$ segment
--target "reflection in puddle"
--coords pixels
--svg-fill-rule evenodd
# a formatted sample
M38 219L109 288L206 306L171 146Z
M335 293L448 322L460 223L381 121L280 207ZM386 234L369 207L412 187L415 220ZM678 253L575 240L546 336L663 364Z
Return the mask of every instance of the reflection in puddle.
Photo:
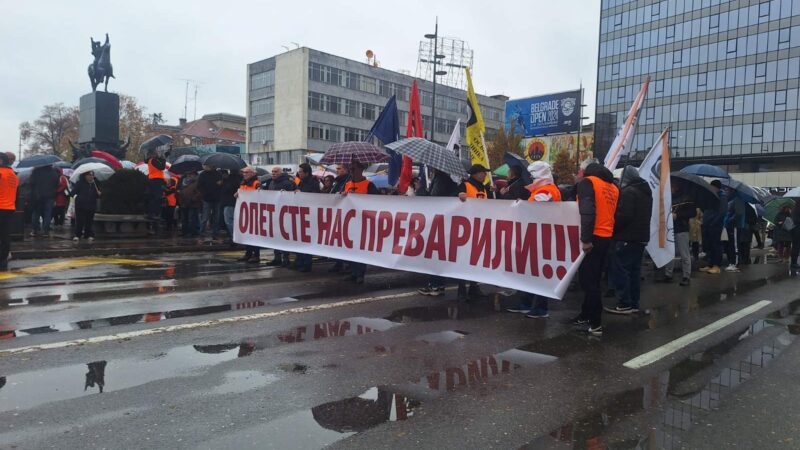
M385 319L395 322L403 323L436 321L447 320L458 320L478 318L488 316L496 313L493 309L484 305L469 305L454 304L450 305L422 307L413 307L396 310Z
M798 319L797 312L800 303L795 301L790 306L770 315L766 320L759 320L741 332L703 352L691 356L667 371L661 373L639 388L623 392L601 402L595 412L584 416L532 441L522 448L549 448L556 444L568 445L572 448L625 448L670 450L688 448L683 435L699 422L701 418L719 407L721 400L733 390L750 379L770 363L795 340L799 330L785 323L791 314L796 324ZM644 436L624 436L627 429L622 422L628 417L653 410L657 421ZM726 355L748 344L754 336L765 330L783 325L785 330L772 339L758 343L743 356L724 363ZM704 371L719 363L722 368L704 375ZM693 380L703 376L703 381Z

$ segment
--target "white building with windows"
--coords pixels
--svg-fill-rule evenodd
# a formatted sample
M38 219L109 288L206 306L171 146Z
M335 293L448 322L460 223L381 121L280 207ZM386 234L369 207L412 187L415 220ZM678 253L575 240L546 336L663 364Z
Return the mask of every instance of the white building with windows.
M430 119L432 100L432 82L367 64L303 47L247 65L247 151L250 163L258 165L299 163L307 152L324 152L335 142L363 140L376 120L386 102L392 95L396 95L400 118L400 136L405 136L412 80L417 79L426 138L431 138ZM458 119L461 119L462 133L469 114L466 99L466 91L442 85L437 85L434 141L446 143ZM502 125L506 97L501 95L489 97L477 95L487 127L487 141Z

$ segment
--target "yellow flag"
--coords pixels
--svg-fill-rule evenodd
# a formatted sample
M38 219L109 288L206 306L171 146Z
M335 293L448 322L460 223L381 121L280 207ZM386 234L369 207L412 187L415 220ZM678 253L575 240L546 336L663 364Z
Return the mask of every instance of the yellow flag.
M482 116L476 95L473 88L471 76L469 68L465 68L468 86L467 95L467 100L470 111L470 115L466 127L466 142L470 150L471 164L480 164L490 170L489 163L483 136L485 132L485 123Z

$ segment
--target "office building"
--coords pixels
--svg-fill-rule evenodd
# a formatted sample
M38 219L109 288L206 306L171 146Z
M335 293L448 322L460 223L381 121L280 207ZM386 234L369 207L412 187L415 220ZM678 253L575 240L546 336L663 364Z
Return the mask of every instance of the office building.
M800 168L798 117L798 98L800 91L800 0L601 0L595 143L596 153L602 156L608 149L647 75L651 79L634 146L634 159L641 159L666 126L671 126L670 143L676 166L698 162L707 162L727 166L730 171L758 172Z
M419 89L425 136L431 139L430 120L432 97L432 83L412 76L302 47L247 65L247 151L250 164L298 164L307 152L323 152L336 142L364 140L386 102L392 95L396 95L400 118L400 134L405 137L412 81L416 79ZM437 84L435 132L432 137L437 142L446 143L458 119L465 125L468 114L465 91ZM487 141L502 125L505 96L490 97L477 95L487 127Z

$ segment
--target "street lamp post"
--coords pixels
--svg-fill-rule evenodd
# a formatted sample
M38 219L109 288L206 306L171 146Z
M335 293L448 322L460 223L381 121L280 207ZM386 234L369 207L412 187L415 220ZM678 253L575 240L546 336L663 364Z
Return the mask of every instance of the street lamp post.
M432 95L431 118L431 131L430 140L434 142L435 132L435 119L436 97L436 80L438 75L446 75L447 71L437 71L437 65L439 64L439 60L444 58L446 56L438 54L438 17L436 17L435 30L433 34L425 34L425 38L434 40L433 62L433 80Z

